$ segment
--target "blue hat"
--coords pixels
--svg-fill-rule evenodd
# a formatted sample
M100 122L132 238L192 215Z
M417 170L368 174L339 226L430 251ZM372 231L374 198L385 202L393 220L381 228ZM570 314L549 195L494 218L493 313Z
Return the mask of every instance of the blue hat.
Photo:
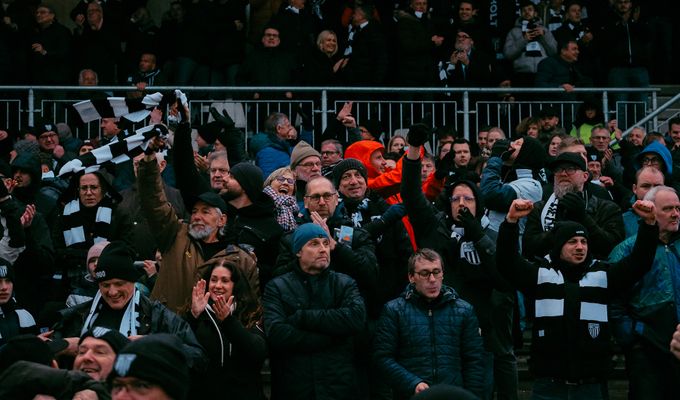
M306 223L297 228L294 232L293 237L293 253L297 254L306 243L310 240L316 238L325 238L330 239L326 231L318 225L311 223Z

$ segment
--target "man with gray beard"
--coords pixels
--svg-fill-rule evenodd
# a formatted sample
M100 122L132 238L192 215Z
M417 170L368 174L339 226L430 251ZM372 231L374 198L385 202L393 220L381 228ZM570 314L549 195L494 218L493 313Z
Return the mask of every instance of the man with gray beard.
M162 263L156 283L150 297L159 301L175 312L190 302L193 285L199 277L198 268L203 263L226 249L228 244L220 232L226 224L226 213L227 207L220 195L211 191L200 194L196 197L190 210L190 217L188 223L180 219L168 201L163 190L160 172L155 153L152 152L139 161L137 172L137 185L142 213L146 216L153 236L162 255Z
M577 222L585 226L590 234L589 241L594 257L600 259L606 259L613 247L625 238L621 209L613 202L589 195L584 188L589 176L584 158L579 153L563 152L547 166L554 174L553 193L547 200L536 203L533 210L528 217L523 238L523 253L527 258L540 257L547 255L552 247L549 232L557 221L572 221Z

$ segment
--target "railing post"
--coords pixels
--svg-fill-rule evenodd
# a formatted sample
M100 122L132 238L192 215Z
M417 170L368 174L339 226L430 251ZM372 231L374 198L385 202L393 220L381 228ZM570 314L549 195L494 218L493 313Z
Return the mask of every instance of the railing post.
M34 104L35 100L34 90L30 87L28 94L28 126L34 126L34 116L35 108Z
M652 108L651 112L656 111L658 105L657 104L657 95L656 91L652 91ZM653 120L654 131L657 131L659 126L658 122L658 118L656 115Z
M321 106L322 110L321 117L321 132L325 131L327 127L327 121L328 103L327 90L322 90L321 95Z
M608 92L603 90L602 95L602 99L603 115L604 115L606 119L605 123L608 123L611 118L610 118L608 106Z
M465 139L470 140L470 131L469 110L470 106L469 101L469 93L467 90L463 92L463 130Z

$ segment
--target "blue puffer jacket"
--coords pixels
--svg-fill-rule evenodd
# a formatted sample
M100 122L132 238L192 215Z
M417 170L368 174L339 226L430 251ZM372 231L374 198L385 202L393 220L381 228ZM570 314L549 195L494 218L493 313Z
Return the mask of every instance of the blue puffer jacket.
M610 318L612 322L614 336L622 347L627 347L635 343L639 337L643 337L665 352L669 351L668 342L680 320L680 274L676 271L680 271L680 236L675 235L668 244L658 243L654 260L651 269L644 276L623 299L610 307ZM631 253L637 236L630 237L614 248L610 255L609 260L614 263Z
M395 398L409 399L414 393L415 388L421 381L430 384L450 384L463 387L481 397L484 384L484 368L482 362L484 351L476 316L471 305L459 298L454 289L443 285L440 296L429 304L415 289L414 284L409 284L402 296L387 303L384 308L376 329L375 339L374 362L387 379L395 393Z
M273 134L267 133L259 133L251 139L250 148L251 152L255 154L255 159L256 165L262 169L265 179L274 171L279 168L290 165L290 156L292 149L288 142L277 137Z

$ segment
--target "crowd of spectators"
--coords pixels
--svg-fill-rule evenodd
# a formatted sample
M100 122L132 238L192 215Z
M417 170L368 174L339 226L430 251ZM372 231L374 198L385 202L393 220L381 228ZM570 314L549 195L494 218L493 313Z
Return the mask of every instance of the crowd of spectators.
M101 137L82 140L71 134L78 126L43 119L17 133L0 126L0 398L42 395L79 399L265 398L262 368L270 368L272 399L416 399L441 398L518 399L517 349L525 332L531 332L530 367L534 398L607 399L614 340L625 356L630 399L676 399L680 393L680 197L680 119L669 119L667 135L637 127L624 138L616 120L607 120L596 102L584 101L574 121L564 122L551 107L521 121L513 133L494 126L481 127L468 141L450 127L415 123L400 134L384 133L380 119L356 121L351 101L331 116L326 130L318 133L308 119L277 112L267 115L245 151L242 132L229 113L210 108L211 123L192 124L186 96L178 91L162 94L141 123L100 113ZM3 1L2 51L18 51L11 82L71 83L73 74L82 83L124 83L138 86L130 97L143 97L147 84L236 84L285 86L292 83L350 85L561 86L567 99L573 86L611 82L619 86L649 84L648 62L655 31L627 0L599 9L596 2L538 5L522 2L499 32L485 28L479 3L461 1L453 7L417 0L395 6L292 0L289 4L251 3L249 18L242 3L212 1L172 2L165 27L154 27L143 2L80 2L70 16L79 28L72 34L56 22L50 5L34 6L39 29L27 37L32 14L11 14L27 4ZM277 100L294 96L262 92L252 98Z
M263 399L262 365L271 371L271 398L404 399L438 393L463 398L518 398L518 375L515 348L522 343L523 331L532 331L530 367L535 398L606 399L614 338L625 356L631 398L676 398L680 368L669 344L679 322L678 286L680 210L679 188L680 119L670 119L668 135L637 128L625 139L615 120L605 122L594 104L584 103L582 115L572 127L564 127L551 109L522 122L512 135L495 126L483 128L471 143L449 128L418 123L383 144L379 122L357 126L350 101L339 111L315 147L306 126L294 126L286 114L271 113L245 154L241 133L228 113L210 109L212 123L191 126L187 98L178 91L165 94L136 131L125 117L102 116L102 140L84 142L71 136L68 124L44 122L18 133L1 130L0 191L0 396L10 398L16 393L63 394L82 399L152 392L174 399L212 397Z
M519 1L511 4L494 1L448 1L406 0L397 2L288 0L228 1L209 0L171 1L157 26L144 0L79 1L69 15L56 15L53 5L27 0L3 0L0 9L0 84L76 85L82 70L94 70L100 84L200 86L204 85L303 86L411 86L415 87L466 86L565 87L595 86L646 87L651 83L672 83L670 68L673 45L671 25L663 5L627 0L598 1L580 0ZM69 17L75 27L71 32L62 23Z

